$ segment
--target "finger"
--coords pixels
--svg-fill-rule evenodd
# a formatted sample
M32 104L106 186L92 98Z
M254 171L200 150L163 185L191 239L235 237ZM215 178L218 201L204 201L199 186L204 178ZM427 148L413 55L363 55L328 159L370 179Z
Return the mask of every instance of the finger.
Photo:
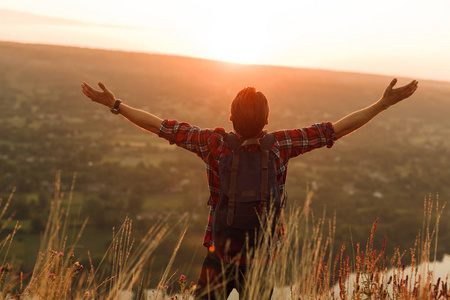
M108 90L102 82L99 82L98 84L101 89L105 92L108 92Z
M413 81L406 85L398 88L396 89L395 90L401 93L409 93L417 88L417 82L418 81L414 80Z
M388 88L392 89L395 85L397 83L397 79L395 78L394 78L389 85Z
M415 80L414 80L407 85L411 87L417 85L418 82Z
M404 92L406 95L406 97L408 97L412 95L417 90L418 84L417 86L417 81L413 81L415 82L410 83L407 87Z
M83 82L82 87L91 92L93 92L96 90L94 89L89 85L87 83Z
M93 94L93 92L87 88L88 87L82 85L82 91L86 96L91 97Z
M415 80L412 81L412 82L407 85L407 89L410 91L414 91L416 90L418 86L418 82Z
M87 97L91 98L91 94L87 91L83 89L82 88L83 95L84 93Z
M81 87L82 92L85 94L87 94L87 90L88 91L86 86L82 84Z
M415 92L417 90L418 86L417 82L416 81L415 85L412 86L411 94Z

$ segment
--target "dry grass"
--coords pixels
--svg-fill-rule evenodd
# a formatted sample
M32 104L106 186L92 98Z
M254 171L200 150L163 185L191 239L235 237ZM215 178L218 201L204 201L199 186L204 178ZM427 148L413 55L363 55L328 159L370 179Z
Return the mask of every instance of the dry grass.
M71 222L69 211L73 193L75 177L67 201L63 200L64 195L61 191L60 177L58 173L56 180L54 201L52 201L49 216L46 227L41 239L40 251L37 257L34 269L31 275L15 274L10 264L4 264L0 272L1 288L1 298L8 299L118 299L127 292L143 295L142 289L146 288L142 284L144 270L154 250L161 242L169 230L167 223L162 221L151 227L143 238L137 243L132 236L132 220L127 217L119 229L113 233L113 239L100 264L96 268L92 265L85 267L76 260L75 248L88 221L86 218L78 232L70 238L67 234L68 227ZM20 228L16 226L13 233L7 236L2 245L2 249L6 249L5 258L15 233ZM106 261L112 268L102 268ZM11 200L11 196L4 206L4 211ZM67 207L62 207L63 202L70 203ZM109 269L110 275L104 272ZM160 285L164 285L163 278Z
M315 221L309 207L312 196L311 192L307 197L303 208L293 208L284 216L286 233L282 240L282 247L277 247L276 256L267 265L267 258L271 253L275 242L270 235L270 231L266 231L262 244L254 253L256 263L248 270L247 283L243 299L269 299L271 288L275 288L272 299L449 299L448 278L435 278L430 265L436 258L439 223L445 205L440 205L438 199L426 198L424 202L424 214L423 227L410 250L412 259L409 264L402 261L405 251L396 248L392 257L388 258L385 251L386 239L379 250L374 247L375 236L378 220L373 223L370 234L365 247L357 243L355 252L349 257L346 242L342 245L337 253L332 253L335 228L335 220L325 220L324 216Z
M436 258L440 218L445 206L439 203L438 198L427 197L424 202L424 217L422 229L410 250L411 260L407 265L402 261L405 251L396 248L393 257L388 258L385 252L385 240L380 250L374 247L377 219L373 224L366 246L357 243L351 258L347 253L347 244L342 244L338 253L332 253L336 219L326 220L324 215L316 220L308 207L312 200L312 193L308 193L303 207L297 207L283 213L285 233L281 238L273 238L270 230L266 230L261 236L260 246L252 252L253 266L248 269L243 299L268 299L274 287L273 299L449 299L448 278L435 278L430 265ZM147 276L145 268L155 249L169 232L167 222L162 221L152 227L141 241L137 242L132 237L132 220L127 217L119 229L113 233L113 240L99 266L82 266L76 259L76 245L88 221L84 221L78 233L68 237L70 207L74 186L69 191L67 200L61 191L60 176L56 177L55 194L33 273L27 276L13 270L14 262L6 262L15 233L20 229L19 225L1 242L0 253L4 258L0 272L1 299L119 299L126 292L138 299L192 299L194 284L189 284L183 275L178 279L179 287L176 296L170 295L168 285L174 282L179 275L171 271L173 262L187 229L180 233L179 243L173 251L172 256L156 287L148 286L144 280ZM5 203L0 202L0 220L3 218L12 198L12 194ZM3 221L2 230L12 221L11 217ZM268 223L273 218L273 214L268 214ZM63 202L69 202L68 207L62 207ZM110 269L102 267L107 262Z

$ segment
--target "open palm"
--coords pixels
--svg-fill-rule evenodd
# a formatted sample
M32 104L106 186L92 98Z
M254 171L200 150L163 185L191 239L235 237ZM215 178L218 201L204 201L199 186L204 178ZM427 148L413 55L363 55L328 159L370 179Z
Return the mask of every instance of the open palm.
M83 82L81 86L82 88L82 92L89 98L93 101L104 105L110 108L112 108L116 99L113 93L108 89L106 87L102 82L97 83L102 90L103 91L100 91L96 90L87 84L88 83Z
M404 86L395 89L393 88L397 82L397 79L393 79L389 85L384 92L381 100L386 106L390 106L395 104L411 96L416 90L418 86L418 81L414 80L408 84Z

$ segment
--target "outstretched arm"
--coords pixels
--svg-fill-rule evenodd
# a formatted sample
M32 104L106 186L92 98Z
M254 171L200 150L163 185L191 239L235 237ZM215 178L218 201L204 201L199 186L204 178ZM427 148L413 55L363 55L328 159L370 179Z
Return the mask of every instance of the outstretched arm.
M358 129L367 123L382 111L399 102L411 96L416 90L418 86L418 82L414 80L407 85L396 89L393 88L398 80L394 78L384 92L382 97L378 101L367 107L350 114L333 124L337 140L338 139Z
M119 108L120 114L133 123L143 129L151 132L157 134L159 133L160 125L163 120L158 117L139 109L137 109L123 103L121 103ZM105 87L105 85L101 82L97 83L102 90L103 91L98 91L94 89L86 83L84 81L81 87L82 87L82 92L89 98L93 101L101 104L106 106L111 109L117 99L111 91Z

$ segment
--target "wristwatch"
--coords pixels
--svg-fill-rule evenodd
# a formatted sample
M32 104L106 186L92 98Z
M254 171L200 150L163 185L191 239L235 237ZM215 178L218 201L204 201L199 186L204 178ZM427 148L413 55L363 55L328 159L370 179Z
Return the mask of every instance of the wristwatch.
M118 99L117 99L114 104L112 108L111 107L111 112L114 114L119 114L120 112L119 107L122 102L122 100Z

